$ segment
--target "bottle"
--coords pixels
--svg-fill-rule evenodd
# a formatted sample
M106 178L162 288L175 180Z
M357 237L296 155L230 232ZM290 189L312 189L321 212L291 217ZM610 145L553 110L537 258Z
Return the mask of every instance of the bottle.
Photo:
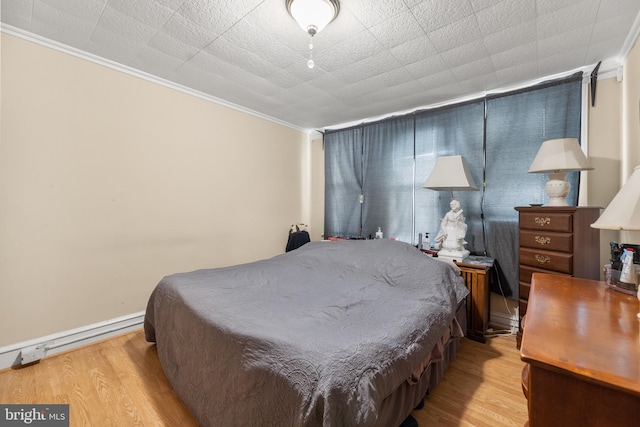
M383 232L381 231L381 227L378 227L378 230L376 231L375 238L378 239L382 239L383 237Z
M427 232L425 232L425 238L423 243L423 247L428 250L432 249L431 248L431 245L429 237L429 233Z
M620 275L620 281L626 283L631 283L635 284L635 267L633 262L634 254L633 249L627 248L624 253L622 259L623 263Z

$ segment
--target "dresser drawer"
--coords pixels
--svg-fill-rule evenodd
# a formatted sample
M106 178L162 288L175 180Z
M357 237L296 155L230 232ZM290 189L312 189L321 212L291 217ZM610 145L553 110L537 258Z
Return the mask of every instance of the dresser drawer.
M520 248L519 255L519 264L528 266L535 267L553 272L559 272L571 275L573 272L573 254L540 250L525 248Z
M573 234L565 233L550 232L543 230L536 231L526 230L521 230L519 236L520 246L524 247L548 250L550 251L573 252Z
M519 243L518 287L520 318L526 313L531 287L532 273L540 273L564 276L576 276L587 279L599 279L600 267L597 261L600 255L599 240L599 230L589 227L600 215L600 207L591 207L563 206L558 207L546 206L523 206L515 208L519 218ZM522 328L516 336L517 347L520 347L522 336Z
M571 213L553 213L539 212L535 213L529 212L520 212L519 220L521 229L540 230L563 232L572 232L573 216Z
M561 275L566 276L571 276L568 274L560 273L556 271L547 270L540 268L530 267L520 264L518 269L519 275L519 280L520 284L530 284L531 280L532 274L538 272L538 273L553 274Z

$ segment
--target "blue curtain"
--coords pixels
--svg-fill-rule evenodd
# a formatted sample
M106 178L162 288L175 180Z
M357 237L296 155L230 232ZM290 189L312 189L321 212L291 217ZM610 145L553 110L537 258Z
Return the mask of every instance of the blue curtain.
M364 237L375 236L375 232L379 226L386 237L392 237L411 243L413 224L413 173L414 151L414 121L412 116L406 116L391 120L368 125L363 128L364 149L363 154L363 193L364 197L362 229Z
M515 253L518 243L518 216L514 207L547 202L545 188L547 175L527 172L543 141L560 138L580 138L581 116L581 73L572 77L543 84L524 90L512 92L487 98L486 141L486 195L485 214L488 242L487 249L490 255L498 260L506 285L503 290L506 295L518 295L518 259ZM578 200L579 172L571 172L566 176L572 187L567 198L569 204L576 205Z
M370 237L379 226L385 234L416 245L418 233L428 233L434 239L442 217L449 209L451 194L421 188L438 156L461 155L466 159L473 177L480 191L457 192L453 195L460 200L468 225L467 248L473 253L495 257L503 272L501 283L504 294L517 298L518 287L517 268L517 213L513 207L546 202L544 186L547 179L546 174L528 174L528 169L543 141L558 138L580 138L581 86L581 72L572 76L543 83L526 89L490 96L473 101L415 113L341 130L329 131L325 134L325 236ZM579 173L574 172L567 175L571 186L568 202L575 205L578 197Z
M481 99L471 103L455 105L422 112L415 116L416 127L415 174L414 182L415 200L415 215L416 233L413 240L417 242L417 233L428 233L432 242L435 237L444 214L450 210L451 193L426 189L422 187L434 166L437 156L462 155L467 162L472 176L477 186L481 189L483 178L483 147L484 101ZM466 239L468 250L476 252L484 252L481 216L481 207L482 193L478 191L458 191L452 195L460 200L468 227Z
M525 206L532 203L547 203L544 186L547 180L546 174L528 174L528 170L543 141L560 138L580 138L581 80L569 79L567 81L555 82L530 89L487 98L487 122L486 126L487 152L486 178L487 182L486 196L491 202L486 205L487 215L497 219L517 219L517 213L513 210L513 206ZM568 203L576 205L578 193L579 172L571 172L566 176L571 185Z
M363 148L361 128L352 128L340 132L328 133L324 136L325 166L325 236L356 237L361 237L362 216L360 198L362 191L362 154Z

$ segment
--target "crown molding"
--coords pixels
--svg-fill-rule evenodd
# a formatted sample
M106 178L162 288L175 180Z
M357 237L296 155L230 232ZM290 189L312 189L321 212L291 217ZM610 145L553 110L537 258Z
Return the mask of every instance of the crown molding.
M170 81L145 72L90 53L49 39L16 27L2 23L0 26L0 32L8 34L76 57L150 82L223 106L302 132L310 134L311 130L299 127L292 124L233 103Z
M619 63L622 64L627 58L630 52L640 36L640 13L638 13L635 20L621 49L619 57L620 57Z

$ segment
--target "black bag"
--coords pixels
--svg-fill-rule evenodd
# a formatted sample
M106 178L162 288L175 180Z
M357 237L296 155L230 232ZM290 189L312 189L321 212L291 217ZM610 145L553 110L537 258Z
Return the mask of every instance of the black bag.
M288 240L286 247L286 252L288 252L298 248L311 241L308 232L303 228L307 228L303 224L299 225L294 225L290 228ZM301 225L303 229L301 229Z

